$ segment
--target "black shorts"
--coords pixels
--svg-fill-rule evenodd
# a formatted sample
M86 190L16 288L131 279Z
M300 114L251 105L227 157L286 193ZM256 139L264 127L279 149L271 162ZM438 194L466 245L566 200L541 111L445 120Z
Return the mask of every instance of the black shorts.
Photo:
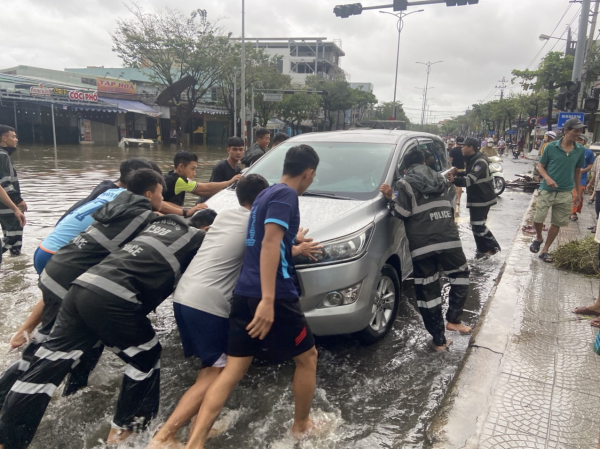
M314 345L314 338L301 309L298 298L288 299L276 299L274 305L274 323L264 340L250 337L246 328L253 318L257 307L261 299L245 297L235 295L232 300L230 316L229 329L228 355L235 357L245 357L252 356L267 360L274 363L280 363L295 357L311 349Z

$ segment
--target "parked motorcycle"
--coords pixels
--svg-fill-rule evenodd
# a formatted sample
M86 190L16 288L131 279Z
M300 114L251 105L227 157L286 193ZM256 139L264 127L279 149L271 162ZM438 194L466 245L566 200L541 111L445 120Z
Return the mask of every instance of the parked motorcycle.
M506 182L504 177L503 172L502 158L498 156L493 156L488 158L490 162L489 168L491 174L493 178L493 182L494 190L497 196L500 196L504 191L506 186Z

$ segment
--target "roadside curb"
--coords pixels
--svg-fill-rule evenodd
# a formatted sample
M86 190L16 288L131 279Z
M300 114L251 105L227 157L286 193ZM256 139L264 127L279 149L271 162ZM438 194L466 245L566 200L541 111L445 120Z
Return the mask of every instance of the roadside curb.
M519 280L523 272L518 270L519 255L526 244L521 230L524 225L531 224L537 200L534 194L520 224L509 253L501 269L473 333L464 359L453 379L443 400L436 412L426 434L425 447L435 449L474 449L478 447L483 424L487 414L494 389L500 377L502 361L511 333L518 301L522 291Z

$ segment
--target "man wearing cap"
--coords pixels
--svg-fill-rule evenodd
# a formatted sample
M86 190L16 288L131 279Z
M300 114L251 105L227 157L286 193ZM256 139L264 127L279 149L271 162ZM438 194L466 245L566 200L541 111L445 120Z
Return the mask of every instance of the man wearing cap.
M487 217L491 206L497 203L496 196L493 185L493 178L489 169L489 162L485 154L479 151L479 140L472 137L466 137L462 151L465 159L466 169L463 173L455 170L449 174L449 179L458 187L466 187L467 193L467 207L470 213L470 221L476 244L478 253L490 255L496 254L501 249L499 244L491 232L486 226Z
M581 192L576 193L575 202L571 193L573 189L581 184L581 171L585 166L585 147L576 143L576 139L581 135L585 126L578 118L571 118L565 122L563 139L552 142L547 145L538 165L538 170L542 178L534 222L536 237L530 245L530 252L539 253L542 260L548 263L554 261L548 252L551 245L556 238L561 227L568 226L572 204L580 202ZM543 248L540 253L540 245L544 242L542 232L543 224L550 209L552 210L551 226Z
M465 167L464 162L464 157L462 153L462 149L464 140L464 137L460 136L456 138L456 146L449 151L450 164L458 170L463 171ZM457 194L457 209L459 212L460 206L460 202L462 194L462 187L457 186L456 190Z

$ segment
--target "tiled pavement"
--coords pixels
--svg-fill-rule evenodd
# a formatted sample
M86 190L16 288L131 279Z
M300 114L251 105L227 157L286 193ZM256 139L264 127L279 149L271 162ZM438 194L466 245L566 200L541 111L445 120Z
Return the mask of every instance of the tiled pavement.
M527 448L551 449L558 448L597 448L600 431L600 357L593 352L593 344L597 331L589 325L589 319L580 319L570 312L575 306L591 304L598 294L599 280L558 269L528 252L532 236L519 232L508 257L505 271L499 283L488 314L503 311L508 325L505 329L494 320L500 317L482 318L480 332L472 337L472 352L457 380L442 419L432 439L434 448L480 448L484 449ZM561 232L558 244L589 235L588 227L595 223L593 205L588 204L586 195L583 212L579 220ZM479 410L470 415L465 409L479 401ZM446 435L462 424L466 427L451 437ZM478 378L470 371L482 370L485 374ZM533 206L528 213L529 221L522 224L531 224ZM496 331L501 336L496 340L490 338ZM474 379L483 384L477 388Z

